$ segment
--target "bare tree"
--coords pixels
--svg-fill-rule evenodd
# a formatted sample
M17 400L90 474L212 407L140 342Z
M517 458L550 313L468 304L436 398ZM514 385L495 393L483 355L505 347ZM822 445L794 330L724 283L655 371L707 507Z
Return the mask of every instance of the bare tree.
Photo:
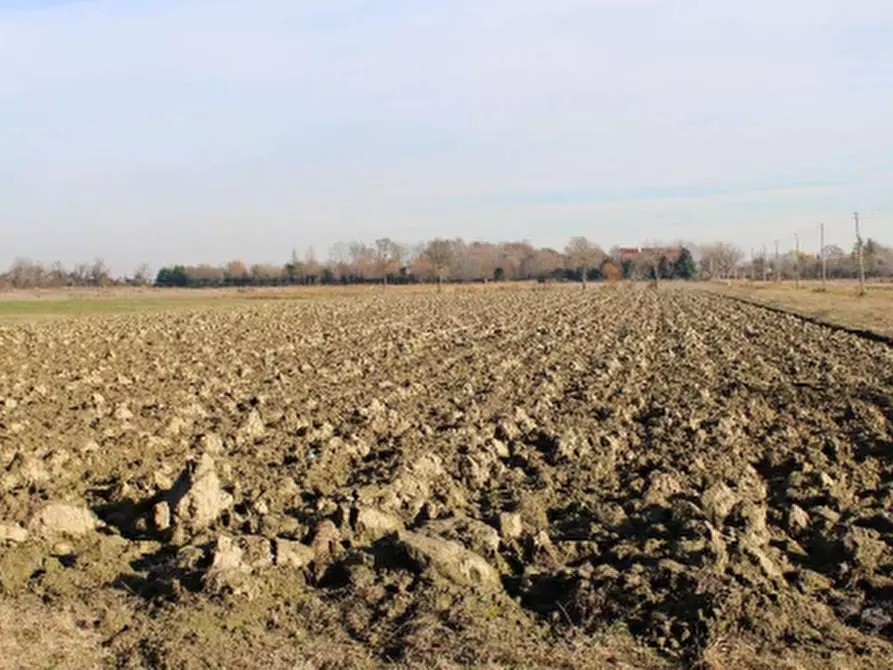
M893 276L893 247L881 247L877 250L876 257L876 264L879 276Z
M261 285L266 285L280 283L283 275L283 269L281 266L269 264L253 264L250 270L250 275L253 283Z
M90 275L90 267L84 263L78 263L73 268L70 274L72 284L78 286L82 286L88 283Z
M646 278L650 278L654 283L655 288L659 288L662 275L662 265L666 263L665 249L659 245L654 245L650 246L646 246L641 249L636 262L637 273Z
M388 276L399 272L405 253L405 248L401 245L388 238L376 239L374 252L376 269L378 274L381 279L384 286L387 286Z
M232 260L223 267L225 280L227 283L237 285L246 283L249 275L248 269L243 262L236 260Z
M408 262L409 271L415 278L435 278L435 273L431 263L427 255L427 243L422 242L415 245L412 249L411 256Z
M580 272L584 289L586 287L589 271L593 268L600 266L605 257L605 253L599 246L582 236L571 238L565 248L565 253L570 267Z
M197 266L191 266L184 268L185 273L187 280L187 285L203 287L218 286L224 284L227 278L227 269L218 267L207 264L202 264ZM238 273L238 265L231 268ZM244 274L235 274L234 277L239 276L244 276Z
M110 271L105 262L102 258L96 258L90 267L89 272L89 278L91 285L102 287L107 285L111 279Z
M866 273L870 276L878 277L890 275L893 261L893 249L884 246L875 239L868 237L863 245L863 253L865 269Z
M36 283L39 278L35 263L28 259L19 257L14 260L9 269L7 274L10 282L14 288L25 288L36 285Z
M454 247L450 240L437 238L427 243L424 252L424 256L430 265L439 286L441 286L447 272L454 257Z
M346 242L338 242L330 247L327 265L332 277L339 280L346 276L349 272L349 251Z
M350 261L350 270L353 275L362 280L366 280L373 276L375 269L375 250L363 242L354 241L349 243L348 248L348 254Z
M479 242L466 243L460 240L453 247L453 257L450 272L453 277L461 281L485 280L492 275L492 271L485 267L485 257L488 252L485 248L490 246Z
M311 284L315 284L321 272L322 267L317 258L316 253L313 247L309 246L306 250L304 256L304 261L302 270L305 281Z
M709 275L711 279L720 278L730 278L735 276L739 263L744 257L744 251L734 245L722 242L718 242L700 246L702 275Z
M138 265L134 272L133 279L135 285L142 286L147 286L151 281L151 271L148 265L143 263Z
M535 252L534 247L527 241L519 242L505 242L499 245L499 265L502 269L504 278L508 280L518 280L527 278L527 265L529 265L529 260Z
M561 254L554 250L549 248L543 248L535 250L527 257L522 265L524 273L528 278L545 279L552 277L557 270L562 270L565 264L564 259Z
M64 286L68 283L69 278L64 266L60 261L54 261L47 272L47 278L52 285L58 287Z

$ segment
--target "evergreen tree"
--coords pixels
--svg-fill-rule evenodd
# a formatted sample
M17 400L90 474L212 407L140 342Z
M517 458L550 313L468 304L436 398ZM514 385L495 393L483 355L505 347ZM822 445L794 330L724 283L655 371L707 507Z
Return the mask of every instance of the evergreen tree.
M674 265L672 277L676 278L690 280L696 278L697 274L697 266L691 253L688 248L683 247L679 257Z
M180 265L169 268L165 266L159 270L156 278L155 285L162 287L187 287L189 280L185 267Z

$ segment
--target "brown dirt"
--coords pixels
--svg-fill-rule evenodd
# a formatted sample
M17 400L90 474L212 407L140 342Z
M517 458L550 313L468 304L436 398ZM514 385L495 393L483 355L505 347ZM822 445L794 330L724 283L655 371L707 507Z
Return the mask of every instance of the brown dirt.
M230 309L93 317L0 327L0 622L17 612L21 626L0 625L0 667L240 667L885 668L893 657L893 349L712 294L616 286L601 289L369 295L344 299L237 305Z

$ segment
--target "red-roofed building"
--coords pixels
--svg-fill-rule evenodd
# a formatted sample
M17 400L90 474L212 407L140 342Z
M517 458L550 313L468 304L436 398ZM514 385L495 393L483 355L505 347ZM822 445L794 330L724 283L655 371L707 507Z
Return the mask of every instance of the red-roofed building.
M621 247L619 250L620 262L628 261L632 263L636 263L644 256L651 258L655 257L659 258L662 257L666 258L668 262L675 263L681 256L683 249L680 247L639 247L627 248Z

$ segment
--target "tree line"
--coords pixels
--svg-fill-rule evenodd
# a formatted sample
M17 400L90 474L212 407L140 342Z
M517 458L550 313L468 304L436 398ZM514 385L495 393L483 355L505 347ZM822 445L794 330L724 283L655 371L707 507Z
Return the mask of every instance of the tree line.
M254 265L249 267L239 261L233 261L223 266L172 266L161 268L155 279L156 285L188 287L265 285L382 283L389 284L539 280L544 281L575 281L630 277L643 268L614 260L597 246L582 238L574 238L564 253L548 248L537 248L525 242L497 244L443 239L436 239L415 247L406 247L384 237L372 244L357 242L336 245L325 263L318 261L311 249L301 258L294 252L290 261L282 265ZM667 277L691 279L698 273L689 252L689 262L662 266Z
M701 245L688 243L654 244L629 248L616 247L607 251L586 237L573 237L562 250L534 246L525 241L497 243L438 238L415 245L404 245L386 237L371 242L342 242L333 246L325 260L318 259L312 248L301 255L294 251L285 263L249 265L237 259L222 265L167 265L153 274L146 265L140 265L128 276L114 277L102 258L68 268L58 262L48 265L22 258L16 259L6 273L0 276L0 288L128 285L193 288L210 287L379 283L390 284L505 281L587 281L633 279L709 279L742 277L763 278L818 278L821 274L820 256L791 252L778 256L757 256L748 259L740 248L724 242ZM862 247L867 277L893 276L893 250L869 238ZM838 247L826 247L825 256L829 278L857 277L856 248L846 251Z
M755 255L753 259L742 264L739 274L757 279L770 278L792 279L798 276L805 279L817 279L822 277L822 254L791 251L780 255L777 259L769 253ZM851 279L859 276L858 244L848 251L837 245L829 245L824 248L824 256L826 275L829 279ZM863 266L867 278L893 278L893 247L884 246L872 238L867 238L862 246Z

